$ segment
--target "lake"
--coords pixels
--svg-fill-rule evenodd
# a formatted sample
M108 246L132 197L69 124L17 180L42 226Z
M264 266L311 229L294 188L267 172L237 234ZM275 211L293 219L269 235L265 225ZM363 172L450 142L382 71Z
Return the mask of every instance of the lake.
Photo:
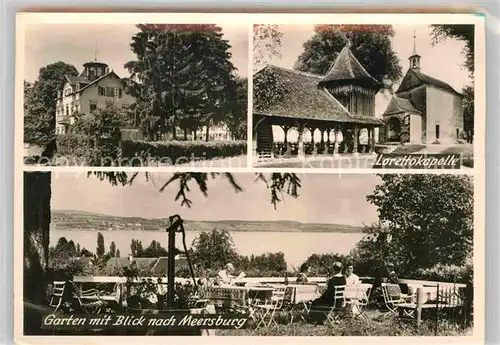
M336 253L346 255L354 248L356 243L363 237L363 233L315 232L267 232L237 231L231 233L237 250L240 255L259 255L270 252L284 252L289 268L298 267L312 254ZM130 252L130 244L132 239L140 240L145 248L154 240L160 242L163 247L167 247L167 232L155 231L101 231L104 237L107 250L111 241L115 242L116 246L120 251L122 257L126 257ZM65 237L68 241L73 240L75 244L79 243L82 249L84 247L94 253L97 246L97 231L51 229L50 235L50 245L54 247L60 237ZM186 238L187 246L190 247L194 239L201 232L195 231L186 231ZM176 237L176 247L183 251L182 236L179 232Z

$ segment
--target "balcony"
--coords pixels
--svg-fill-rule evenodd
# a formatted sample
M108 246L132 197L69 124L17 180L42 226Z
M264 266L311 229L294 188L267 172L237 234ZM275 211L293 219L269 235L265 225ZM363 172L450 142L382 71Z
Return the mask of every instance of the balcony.
M68 115L60 115L56 117L56 122L59 124L65 124L69 125L70 123L70 116Z

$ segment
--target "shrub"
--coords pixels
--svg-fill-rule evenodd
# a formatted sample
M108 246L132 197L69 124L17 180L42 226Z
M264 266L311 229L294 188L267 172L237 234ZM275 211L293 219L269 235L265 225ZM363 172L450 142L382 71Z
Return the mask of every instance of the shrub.
M92 152L89 152L88 147L88 143L86 137L82 135L75 134L69 133L71 134L62 134L57 136L56 141L56 145L57 147L55 159L58 165L85 165L91 161L92 157Z
M176 141L160 142L140 141L124 140L122 143L122 160L131 160L130 164L135 166L138 165L146 165L148 161L157 162L170 165L184 163L197 159L201 160L206 159L221 158L237 156L246 154L247 150L247 141L243 140L231 141L213 141L209 142L197 141Z

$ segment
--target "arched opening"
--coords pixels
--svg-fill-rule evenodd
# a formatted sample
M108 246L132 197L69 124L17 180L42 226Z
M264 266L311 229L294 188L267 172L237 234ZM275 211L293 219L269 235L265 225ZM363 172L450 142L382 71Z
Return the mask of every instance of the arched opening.
M391 117L387 122L387 127L386 125L387 130L386 137L387 141L394 142L398 142L400 141L401 129L401 121L396 117Z

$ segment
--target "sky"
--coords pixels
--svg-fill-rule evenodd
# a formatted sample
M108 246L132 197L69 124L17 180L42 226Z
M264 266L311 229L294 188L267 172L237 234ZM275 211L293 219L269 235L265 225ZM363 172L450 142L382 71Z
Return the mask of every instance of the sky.
M94 60L97 45L97 60L107 63L121 78L129 76L127 69L123 67L125 63L135 59L135 55L131 50L129 45L131 38L138 30L134 25L102 24L86 25L80 24L33 24L26 26L25 47L25 80L34 82L38 77L39 69L51 63L62 61L73 65L81 72L83 63ZM224 34L223 38L230 42L232 56L231 61L237 69L236 73L240 76L247 77L248 73L248 25L223 25L222 29Z
M421 72L446 82L460 92L463 87L471 84L467 70L461 66L465 61L462 51L465 46L463 42L452 39L432 46L431 42L430 29L428 25L393 25L395 34L392 40L393 50L399 58L404 76L409 68L409 58L413 51L413 36L416 35L416 46L417 52L421 57L420 63L421 67ZM282 57L270 59L267 63L286 68L292 69L298 57L304 51L303 44L314 35L314 25L283 25L279 28L283 33L281 52ZM376 116L381 117L387 107L390 100L390 94L378 93L375 100ZM278 128L272 128L276 140L283 140L283 131ZM290 131L289 140L296 140L296 131ZM314 140L319 140L320 133L316 131ZM304 140L311 140L308 131L305 135ZM264 66L254 66L254 70L258 70ZM394 86L395 91L402 78Z
M377 221L376 207L366 201L366 195L371 194L380 180L376 175L361 174L298 174L302 181L302 187L299 191L299 197L295 199L289 196L284 196L276 209L271 205L270 191L262 181L255 181L256 175L252 173L234 173L235 179L245 191L237 193L227 180L219 176L208 182L208 194L206 198L193 183L189 197L193 204L191 208L181 207L174 199L178 189L178 183L172 184L162 192L158 192L164 182L171 177L173 173L152 173L148 182L142 172L132 184L122 187L113 186L107 182L102 182L92 175L89 179L85 173L61 172L52 172L52 193L51 206L53 210L73 210L120 216L134 216L146 218L165 218L174 214L180 214L184 219L204 221L227 220L260 220L264 221L287 220L308 223L326 223L359 226Z

